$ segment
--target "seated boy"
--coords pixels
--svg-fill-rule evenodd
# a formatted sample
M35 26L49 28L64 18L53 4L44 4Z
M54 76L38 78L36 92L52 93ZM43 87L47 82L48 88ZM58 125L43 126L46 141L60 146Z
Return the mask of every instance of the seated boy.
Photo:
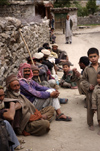
M82 81L81 83L81 87L85 94L86 94L87 104L87 124L89 125L89 129L92 130L94 130L93 123L93 117L94 113L92 109L91 110L92 97L92 93L96 84L97 84L97 74L100 70L100 64L98 62L99 57L99 53L98 49L94 48L90 48L87 53L88 55L88 57L91 63L90 65L86 67L83 73Z
M92 109L95 114L95 111L97 111L97 118L99 125L100 128L100 70L97 75L97 84L94 89L92 96ZM100 131L99 129L98 135L100 135Z
M77 88L77 86L76 82L72 82L71 79L71 77L73 72L74 71L70 70L70 66L69 62L65 62L64 64L63 62L63 71L64 73L62 78L60 82L60 86L66 88Z
M56 37L54 33L54 28L51 28L50 33L50 40L53 45L55 42Z

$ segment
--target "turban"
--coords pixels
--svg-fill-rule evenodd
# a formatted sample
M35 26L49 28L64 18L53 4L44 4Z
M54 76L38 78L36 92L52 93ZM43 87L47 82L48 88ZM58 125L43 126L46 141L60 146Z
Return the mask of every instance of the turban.
M42 49L41 52L45 55L49 56L51 54L49 50L45 49Z
M36 59L42 59L44 56L45 55L41 52L37 53L36 53L32 56Z
M6 86L8 87L10 83L17 80L18 81L19 81L17 77L13 74L12 74L6 78Z
M24 71L23 69L28 68L30 69L30 75L28 79L28 80L32 79L33 75L32 68L31 70L31 65L27 63L23 63L19 66L18 77L19 78L24 78L23 70Z

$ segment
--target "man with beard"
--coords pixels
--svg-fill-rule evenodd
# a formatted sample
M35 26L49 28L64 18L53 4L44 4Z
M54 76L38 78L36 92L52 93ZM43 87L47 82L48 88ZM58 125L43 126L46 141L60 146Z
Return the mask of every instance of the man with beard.
M38 136L42 135L46 133L50 130L50 124L48 120L50 120L54 113L54 110L52 106L45 108L40 111L37 110L33 105L26 97L21 94L20 93L20 85L18 80L16 76L12 74L6 78L6 84L7 88L6 95L8 98L12 98L17 100L18 101L14 102L15 104L14 106L15 112L13 116L14 123L13 121L14 128L17 133L17 134L32 135Z
M57 116L56 114L56 120L59 121L70 121L73 119L70 117L66 116L62 113L61 113L59 101L58 99L59 93L57 90L48 88L40 85L34 81L32 79L33 75L30 64L24 63L20 65L18 75L20 85L21 93L29 99L34 105L38 110L40 110L45 107L51 105L55 108Z
M0 134L0 147L1 147L3 151L14 151L14 149L19 149L19 150L23 148L20 144L10 124L7 120L9 120L9 121L13 119L14 109L14 102L10 102L10 108L8 109L6 108L6 104L8 101L11 101L11 99L9 100L7 97L5 100L4 95L4 91L2 86L0 86L0 131L1 129ZM6 140L6 144L5 142Z

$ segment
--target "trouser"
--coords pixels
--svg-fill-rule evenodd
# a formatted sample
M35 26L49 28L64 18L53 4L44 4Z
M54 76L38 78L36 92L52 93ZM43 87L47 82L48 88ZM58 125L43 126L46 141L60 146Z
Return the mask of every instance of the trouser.
M45 107L49 106L53 106L55 110L60 109L60 104L58 98L53 98L43 99L39 99L37 97L33 103L34 106L39 110L43 109ZM49 89L46 91L51 93L56 90L53 89Z
M11 151L14 151L14 147L15 148L20 145L20 144L13 129L8 121L4 120L5 124L6 122L6 127L11 139L11 141L15 144L11 146Z
M60 84L60 86L64 88L71 88L71 84L67 82L63 82L61 79Z
M92 109L91 110L92 104L92 91L87 91L85 87L82 83L81 81L81 86L82 90L86 96L87 108L87 124L90 126L94 125L93 124L93 119L94 113Z
M79 79L77 82L78 90L80 94L85 94L81 87L81 83Z
M45 120L39 120L37 121L33 121L28 123L25 128L25 131L32 135L36 136L40 136L46 134L50 129L50 127L49 129L50 125L49 121Z
M47 117L47 120L49 120L49 122L54 115L54 108L51 106L47 106L49 107L46 107L41 110L40 111L43 116L44 113Z
M72 42L72 36L68 36L70 37L66 37L66 42Z

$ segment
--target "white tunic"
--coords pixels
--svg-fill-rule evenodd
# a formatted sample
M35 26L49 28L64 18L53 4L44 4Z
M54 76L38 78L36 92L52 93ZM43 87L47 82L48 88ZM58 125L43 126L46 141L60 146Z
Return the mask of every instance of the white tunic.
M66 18L66 28L65 37L69 37L72 36L72 31L70 27L70 18L68 21Z

